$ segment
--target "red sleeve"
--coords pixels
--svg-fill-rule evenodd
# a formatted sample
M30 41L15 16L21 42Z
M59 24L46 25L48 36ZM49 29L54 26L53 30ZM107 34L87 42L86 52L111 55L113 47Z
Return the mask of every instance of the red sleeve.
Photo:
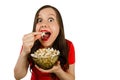
M75 54L74 45L71 43L73 42L67 41L69 47L68 60L69 64L74 64L75 62Z

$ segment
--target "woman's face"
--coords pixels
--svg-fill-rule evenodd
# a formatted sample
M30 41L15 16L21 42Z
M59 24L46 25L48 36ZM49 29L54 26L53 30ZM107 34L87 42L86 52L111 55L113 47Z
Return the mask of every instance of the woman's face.
M45 35L38 40L41 42L41 43L43 47L48 47L52 46L53 43L57 37L59 33L59 25L57 20L57 16L55 12L52 8L44 8L46 9L42 9L39 13L39 15L37 21L36 28L36 32L43 32Z

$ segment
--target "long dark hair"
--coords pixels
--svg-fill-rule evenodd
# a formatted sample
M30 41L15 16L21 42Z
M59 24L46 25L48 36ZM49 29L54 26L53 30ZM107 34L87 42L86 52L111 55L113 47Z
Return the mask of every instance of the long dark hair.
M51 8L55 11L57 18L57 19L59 26L60 29L58 30L60 30L58 35L52 46L53 48L59 50L60 51L60 55L59 58L60 64L63 70L65 71L69 68L68 59L68 53L69 49L65 38L64 29L62 18L59 11L54 7L49 5L44 5L46 6L41 7L37 12L35 16L33 27L33 31L31 32L35 32L36 25L39 12L43 9L47 8ZM36 40L32 48L30 53L32 53L36 51L38 49L39 49L41 44L39 40ZM31 69L34 65L34 62L32 66L31 64ZM30 55L29 58L30 59L31 59Z

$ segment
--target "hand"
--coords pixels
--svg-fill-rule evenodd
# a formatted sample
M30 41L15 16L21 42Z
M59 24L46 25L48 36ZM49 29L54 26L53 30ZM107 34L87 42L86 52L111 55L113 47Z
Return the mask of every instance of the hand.
M31 49L33 46L35 41L41 37L40 33L41 35L41 32L34 32L24 35L23 40L23 50L25 54L26 54L30 53Z
M39 71L47 73L55 73L59 71L60 69L61 71L60 61L58 61L52 68L48 70L43 70L45 69L39 68L36 64L35 66Z

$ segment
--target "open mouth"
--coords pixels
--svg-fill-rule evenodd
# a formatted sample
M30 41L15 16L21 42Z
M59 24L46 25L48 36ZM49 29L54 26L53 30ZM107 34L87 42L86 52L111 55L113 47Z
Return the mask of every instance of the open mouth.
M44 41L47 41L49 38L51 34L50 32L46 31L42 31L41 39Z

